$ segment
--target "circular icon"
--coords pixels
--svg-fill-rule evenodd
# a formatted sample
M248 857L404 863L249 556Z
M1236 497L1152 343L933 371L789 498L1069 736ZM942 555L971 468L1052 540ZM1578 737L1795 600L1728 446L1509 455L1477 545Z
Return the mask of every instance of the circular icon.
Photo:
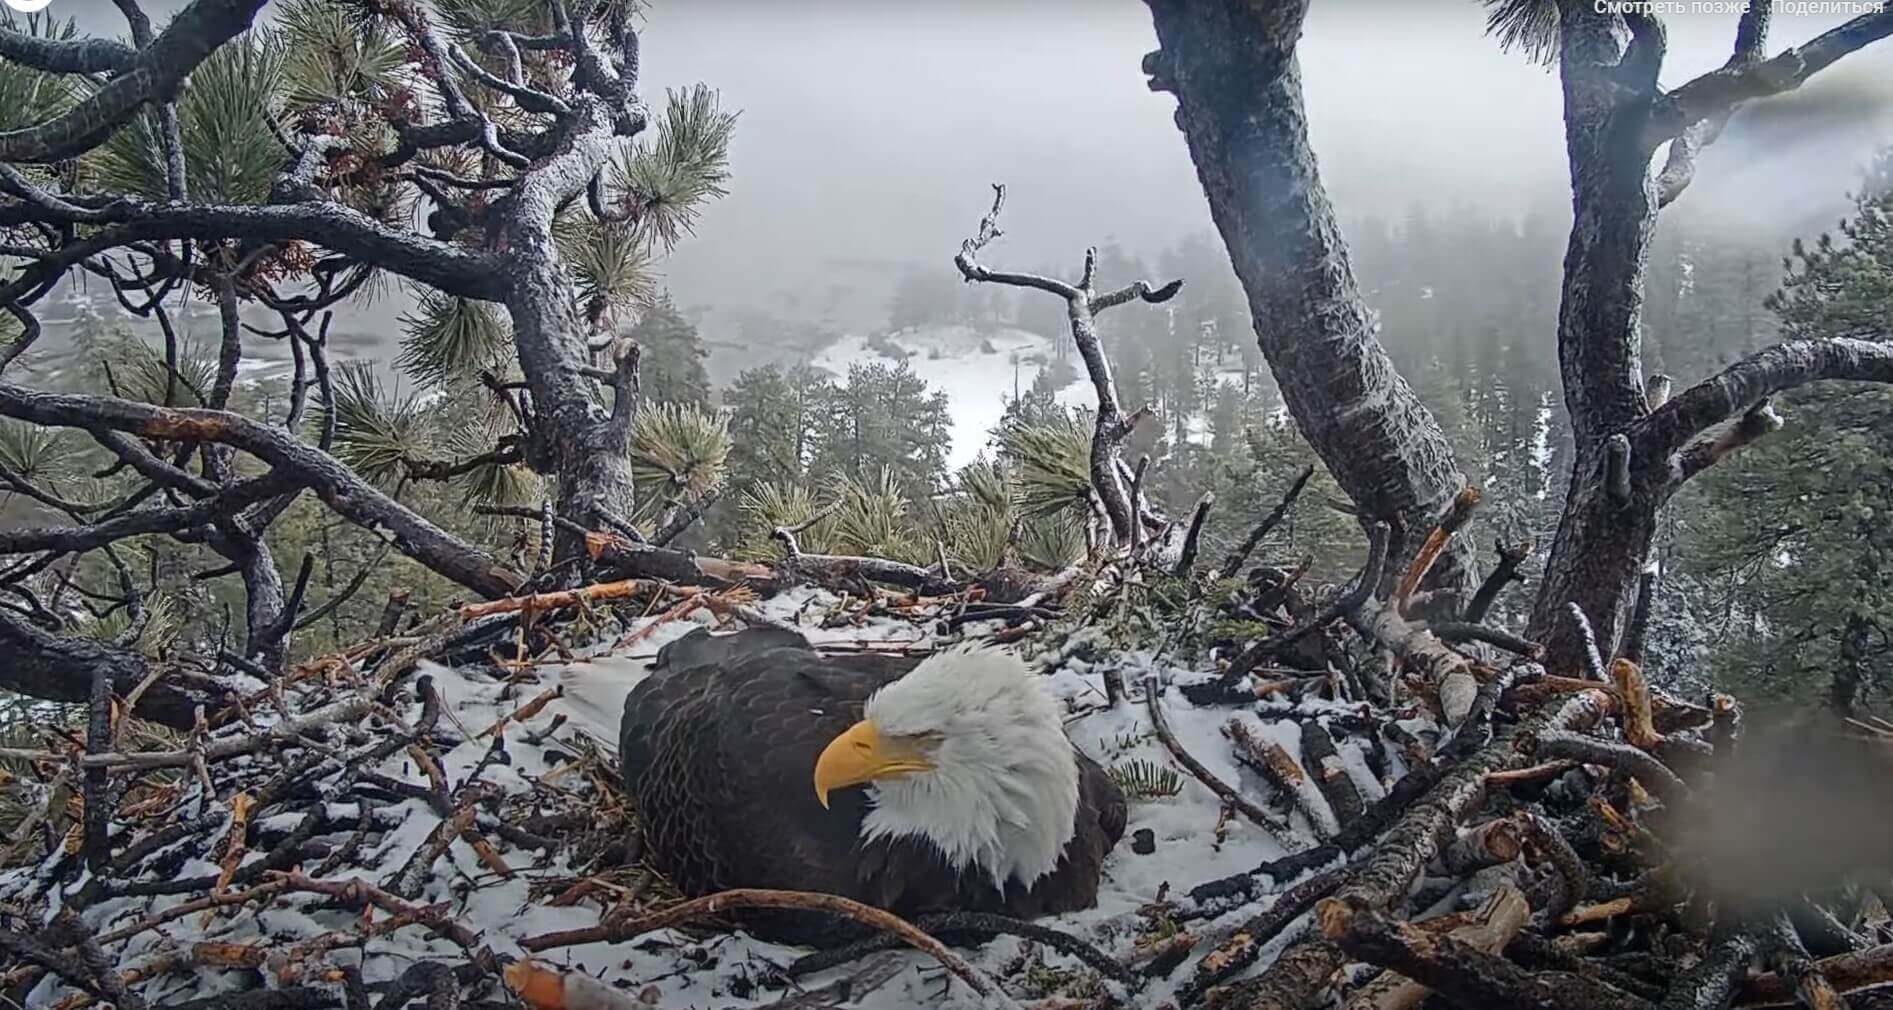
M23 13L37 13L50 5L51 0L4 0L6 6L15 11Z

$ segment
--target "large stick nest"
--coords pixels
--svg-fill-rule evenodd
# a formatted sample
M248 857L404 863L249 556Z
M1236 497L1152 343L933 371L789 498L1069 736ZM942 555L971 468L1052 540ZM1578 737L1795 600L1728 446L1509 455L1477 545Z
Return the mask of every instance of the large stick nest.
M1383 604L1372 599L1379 561L1349 587L1305 588L1296 569L1257 568L1247 580L1177 597L1175 580L1116 570L1026 606L871 590L864 598L796 588L767 598L641 582L472 608L306 663L184 734L128 733L124 700L101 696L85 733L49 730L41 747L8 751L13 806L0 947L7 996L24 1006L398 1007L413 1001L548 1006L1101 1006L1604 1007L1802 1005L1881 1005L1877 984L1891 977L1883 840L1868 823L1889 727L1865 724L1753 735L1740 751L1738 711L1726 697L1691 703L1651 689L1630 659L1546 672L1530 643L1404 612L1416 575ZM963 636L1013 641L1041 664L1070 708L1072 740L1112 769L1134 804L1097 910L1028 924L971 914L908 922L830 896L740 891L686 903L647 863L611 757L588 735L560 685L587 668L635 669L664 642L698 625L792 624L826 650L924 651ZM885 935L848 949L814 952L764 944L718 925L724 909L783 902L857 918ZM1782 762L1782 739L1819 752L1819 761Z

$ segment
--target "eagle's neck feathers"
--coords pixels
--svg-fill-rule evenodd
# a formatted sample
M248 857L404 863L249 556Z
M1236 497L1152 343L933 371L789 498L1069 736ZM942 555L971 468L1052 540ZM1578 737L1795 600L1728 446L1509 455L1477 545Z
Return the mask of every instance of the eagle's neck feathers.
M881 689L868 701L865 715L882 733L933 740L933 770L880 781L869 787L871 808L862 825L863 840L912 837L931 841L955 870L978 869L1002 891L1011 879L1027 887L1054 870L1074 832L1079 796L1079 772L1073 749L1063 731L1061 706L1020 658L1003 651L955 649L930 656L900 680Z

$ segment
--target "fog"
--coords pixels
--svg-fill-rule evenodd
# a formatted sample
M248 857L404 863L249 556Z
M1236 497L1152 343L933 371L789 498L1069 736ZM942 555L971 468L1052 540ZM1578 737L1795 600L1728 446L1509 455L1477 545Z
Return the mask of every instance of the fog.
M992 252L995 261L1075 263L1085 244L1115 240L1144 253L1211 223L1181 135L1172 123L1173 97L1148 91L1139 61L1156 43L1145 6L1133 0L929 4L836 0L808 3L695 0L654 6L645 39L647 93L702 79L743 112L734 146L732 195L708 213L697 237L666 264L670 286L689 304L767 303L784 312L832 282L871 285L889 262L932 259L942 270L989 200L988 182L1008 183L1007 238ZM1557 75L1484 37L1484 8L1470 0L1316 1L1301 49L1313 139L1335 204L1345 218L1468 202L1505 213L1568 203ZM1825 222L1874 146L1893 139L1893 45L1857 53L1767 110L1744 112L1709 154L1681 210L1777 230ZM1663 82L1670 87L1726 60L1734 17L1670 17L1671 52ZM1845 18L1777 15L1772 50L1804 41Z
M942 270L989 202L989 182L1008 183L1007 236L988 258L1029 268L1057 261L1075 270L1084 246L1115 241L1144 256L1211 223L1167 95L1148 91L1139 59L1156 44L1146 8L1135 0L922 3L879 0L656 0L644 32L644 92L655 107L666 89L705 81L742 113L732 151L731 193L704 213L698 233L662 265L663 283L701 323L719 379L745 358L731 353L732 310L743 308L860 331L883 322L887 292L899 269L915 262ZM1331 195L1344 220L1466 203L1496 215L1568 207L1556 72L1501 49L1484 35L1484 8L1471 0L1316 0L1301 50L1314 142ZM1787 236L1831 224L1872 149L1893 137L1893 44L1852 54L1798 92L1744 111L1706 156L1694 187L1669 215ZM1733 39L1734 16L1669 16L1668 86L1722 63ZM56 0L52 10L94 33L122 35L122 19L108 0ZM1806 41L1845 17L1776 15L1770 51ZM384 305L349 323L371 341L384 318L390 332L399 307ZM145 5L158 17L182 5L172 1Z

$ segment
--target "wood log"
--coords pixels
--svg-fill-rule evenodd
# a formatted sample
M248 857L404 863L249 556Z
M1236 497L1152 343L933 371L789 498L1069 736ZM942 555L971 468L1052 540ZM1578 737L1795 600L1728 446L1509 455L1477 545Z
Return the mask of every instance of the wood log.
M1611 672L1623 710L1623 726L1626 740L1633 746L1648 751L1654 750L1662 739L1655 728L1650 690L1637 664L1627 659L1619 658L1611 663Z
M1498 954L1522 928L1530 915L1530 905L1516 887L1506 884L1495 891L1474 915L1474 921L1447 930L1446 934L1487 954ZM1345 1010L1409 1010L1420 1005L1431 991L1424 985L1393 971L1386 971L1349 996L1343 1006ZM1428 932L1441 932L1426 929L1426 924L1420 923L1415 926Z
M1792 980L1798 1005L1805 1010L1847 1010L1847 1002L1828 979L1816 969L1794 925L1786 914L1778 914L1770 920L1767 932L1767 963L1780 976Z
M1738 929L1711 946L1710 950L1671 988L1661 1005L1663 1010L1720 1010L1729 1006L1760 946L1754 933L1746 929Z
M1338 825L1344 826L1358 820L1364 813L1365 808L1357 787L1347 770L1332 737L1322 724L1313 719L1301 722L1301 747L1304 766L1326 800Z
M1306 772L1279 744L1258 740L1241 718L1231 718L1223 730L1235 746L1238 758L1265 778L1277 790L1290 798L1309 820L1317 836L1325 842L1334 839L1341 830L1332 808Z
M1821 959L1813 963L1813 970L1821 975L1840 993L1850 993L1856 990L1893 983L1893 944L1884 944L1861 951ZM1738 991L1735 1006L1744 1007L1791 1003L1795 998L1795 980L1777 971L1746 979Z
M1456 877L1465 877L1484 868L1508 862L1518 857L1523 847L1520 828L1516 822L1508 819L1493 819L1463 833L1444 851L1443 861L1449 873Z
M1583 977L1555 972L1532 972L1449 934L1435 935L1393 919L1357 901L1338 897L1324 901L1315 913L1323 935L1349 954L1405 975L1465 1007L1522 1007L1537 1010L1653 1010L1650 1002Z
M1245 970L1256 962L1263 946L1272 941L1321 900L1335 891L1345 880L1345 867L1339 867L1311 877L1280 895L1262 912L1248 919L1222 944L1198 961L1194 977L1178 989L1178 999L1182 1005L1190 1005L1217 986Z
M1415 802L1411 802L1385 837L1348 872L1348 881L1329 901L1378 912L1406 895L1416 875L1436 857L1456 826L1485 802L1485 775L1522 766L1530 749L1529 742L1541 733L1585 728L1615 712L1615 695L1594 688L1574 695L1465 759ZM1242 993L1240 1002L1228 1004L1250 1010L1275 1010L1289 1006L1298 1010L1313 1002L1318 991L1346 961L1340 947L1324 936L1290 946L1272 966L1253 979L1230 988ZM1648 1006L1640 1002L1616 1005L1619 1009ZM1428 979L1413 976L1437 989L1446 991Z

